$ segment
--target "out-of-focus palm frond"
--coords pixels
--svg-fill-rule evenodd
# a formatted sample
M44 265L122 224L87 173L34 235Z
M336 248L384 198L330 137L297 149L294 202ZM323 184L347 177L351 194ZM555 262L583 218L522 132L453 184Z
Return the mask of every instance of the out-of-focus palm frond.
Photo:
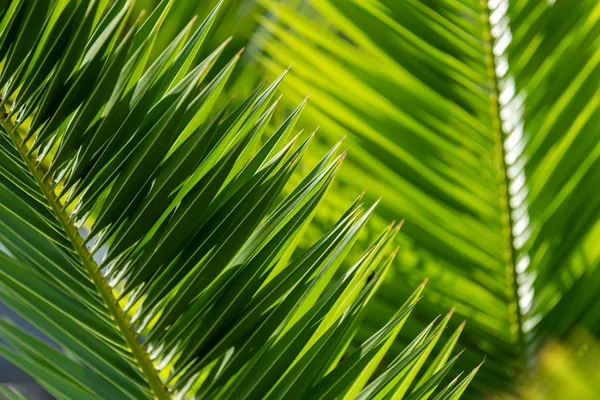
M384 198L374 218L374 226L397 214L408 220L400 235L401 251L389 278L384 284L362 329L367 336L380 320L385 320L413 283L429 276L433 293L426 301L423 325L436 311L436 304L456 305L457 313L473 321L461 337L467 351L461 359L472 362L486 352L489 361L473 386L486 392L511 389L516 375L525 370L531 355L545 339L564 334L580 322L597 332L599 315L593 311L598 303L600 246L600 199L596 186L600 179L598 120L599 25L599 2L471 0L314 0L296 9L274 1L263 2L274 18L262 18L262 24L271 33L257 39L267 52L260 60L273 72L294 61L293 72L284 85L290 102L309 91L313 96L305 115L309 121L319 121L325 132L319 145L327 145L338 135L347 133L351 152L333 196L327 197L325 206L334 211L345 196L364 187ZM414 332L420 329L415 318L408 325Z

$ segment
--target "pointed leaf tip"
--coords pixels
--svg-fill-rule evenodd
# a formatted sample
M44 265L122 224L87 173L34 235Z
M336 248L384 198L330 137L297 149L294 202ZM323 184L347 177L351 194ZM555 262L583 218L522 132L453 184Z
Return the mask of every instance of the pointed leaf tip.
M241 57L241 56L245 50L245 47L243 47L236 53L235 57L237 58Z
M398 222L400 223L396 224L394 229L396 233L399 232L402 226L402 222Z
M485 362L487 357L487 354L485 354L483 359L481 363L474 369L479 370L481 367Z
M467 321L465 320L463 320L459 326L460 329L463 329L465 326Z

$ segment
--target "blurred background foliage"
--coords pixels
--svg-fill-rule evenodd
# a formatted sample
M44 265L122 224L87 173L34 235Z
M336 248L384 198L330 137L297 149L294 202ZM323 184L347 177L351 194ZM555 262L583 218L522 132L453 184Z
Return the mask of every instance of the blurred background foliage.
M577 364L572 345L547 345L548 341L567 337L576 326L584 325L591 336L599 334L600 244L600 175L598 127L600 95L597 83L600 76L600 4L595 0L518 1L442 0L226 0L210 37L209 50L233 36L221 60L226 61L241 48L246 49L221 101L241 99L258 83L294 64L282 86L282 116L310 93L309 104L299 125L308 133L319 127L317 144L303 162L307 167L344 135L349 153L346 163L310 228L303 237L300 248L320 237L319 227L332 224L363 188L369 201L383 197L365 244L392 219L407 219L398 240L401 249L387 282L380 290L356 339L363 340L387 319L423 278L429 278L428 293L402 333L404 340L414 336L436 315L451 306L467 323L460 345L467 350L455 368L465 369L487 356L487 363L471 386L474 398L511 395L524 386L530 399L546 398L539 385L527 383L532 375L536 382L574 382L589 371ZM218 1L177 0L161 32L155 51L164 47L194 14L203 18ZM137 0L137 9L151 9L157 0Z
M600 346L597 340L585 331L577 329L570 337L562 342L553 341L545 344L540 351L536 361L536 366L522 385L520 391L520 398L524 400L567 399L590 400L597 399L600 392L600 367L598 361L600 357ZM516 397L506 396L504 400L514 400Z

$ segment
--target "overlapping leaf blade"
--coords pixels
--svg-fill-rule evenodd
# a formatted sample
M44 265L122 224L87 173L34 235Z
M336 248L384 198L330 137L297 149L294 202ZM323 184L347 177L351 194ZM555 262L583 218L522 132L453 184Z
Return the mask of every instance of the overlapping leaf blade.
M403 216L409 221L400 234L402 267L406 273L386 281L363 327L365 338L395 311L395 293L412 291L403 281L436 276L430 286L437 295L436 302L455 306L459 315L473 321L463 336L467 350L456 364L473 363L485 353L490 356L476 384L485 394L492 390L513 391L515 376L530 369L529 358L546 339L565 334L580 322L593 331L598 331L598 319L589 312L598 303L589 296L597 290L599 196L591 189L598 177L597 115L600 104L597 91L599 10L597 2L584 1L572 6L567 2L449 0L411 1L376 0L368 1L322 0L296 4L262 1L269 13L260 18L264 29L255 40L265 51L259 58L268 71L281 69L293 59L296 67L284 86L292 94L291 101L298 101L308 89L316 99L306 121L318 121L325 129L324 139L317 146L334 140L327 135L348 131L353 155L341 173L338 194L325 200L330 210L366 181L375 194L385 197L374 220ZM440 311L426 299L422 304L430 319ZM418 332L429 319L409 321L411 332ZM574 294L581 289L586 292L576 299Z
M389 250L400 226L391 224L347 272L342 266L378 203L365 210L360 198L347 209L330 232L308 249L295 251L298 236L307 228L346 156L337 142L291 190L288 185L314 137L294 133L305 99L275 131L268 126L279 100L272 101L287 70L265 88L260 87L235 109L212 110L239 58L239 53L206 83L205 79L228 41L199 63L195 59L218 10L213 11L197 29L192 22L149 64L149 55L160 26L174 2L164 0L153 13L130 24L131 1L14 1L3 14L0 48L4 48L0 78L8 111L0 129L0 287L0 300L18 312L60 347L54 350L7 321L0 321L0 333L7 343L0 346L0 355L26 371L58 398L169 398L174 394L207 397L302 397L340 368L355 390L365 385L413 306L416 294L373 342L375 354L347 367L342 358L357 330L365 309L389 269L396 253ZM435 361L442 368L447 358ZM369 370L360 367L365 360Z

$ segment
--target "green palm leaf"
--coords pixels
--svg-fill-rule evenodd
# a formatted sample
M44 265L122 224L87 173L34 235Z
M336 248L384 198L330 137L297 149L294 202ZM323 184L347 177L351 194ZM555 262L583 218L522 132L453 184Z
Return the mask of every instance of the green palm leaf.
M400 226L390 224L358 259L349 255L376 206L365 208L361 195L320 239L305 249L296 249L298 236L307 228L346 156L337 142L290 191L286 187L314 138L295 134L294 127L306 103L302 102L272 134L267 131L278 100L272 101L286 72L268 86L258 88L234 108L217 108L218 100L239 58L239 52L217 74L209 74L228 41L198 62L194 61L217 15L218 7L197 28L190 22L157 57L150 57L158 31L174 1L163 0L147 18L130 19L131 1L21 1L12 1L3 9L0 35L2 104L6 109L0 132L0 301L17 312L59 346L51 347L7 320L0 320L0 355L35 378L57 399L167 399L173 396L212 398L272 398L307 397L311 391L333 390L340 396L351 397L379 375L402 384L402 394L425 387L428 394L440 384L439 374L425 373L418 384L411 385L450 318L422 332L390 369L375 370L415 306L423 286L357 351L347 350L365 314L366 307L383 281L398 250L390 251ZM452 338L434 362L436 373L442 371L456 342ZM376 389L381 396L398 394L396 385ZM6 396L18 399L19 395L2 388ZM354 264L348 269L341 268L345 260Z
M458 314L473 321L462 337L468 350L461 359L473 363L486 352L490 358L474 385L486 393L496 390L511 390L520 372L526 372L539 345L549 338L562 336L580 323L598 334L598 316L594 311L599 288L597 278L600 198L593 188L599 177L597 134L594 126L598 113L598 4L594 1L577 2L446 0L413 1L373 0L319 0L294 8L282 2L263 1L270 15L261 17L262 25L270 33L257 35L257 41L266 51L260 62L272 72L294 60L294 70L283 86L293 102L309 90L313 95L312 107L305 113L306 121L319 121L325 133L317 146L327 146L339 132L348 132L351 152L334 193L324 201L329 210L335 210L341 200L364 185L384 199L374 218L373 227L398 214L408 220L400 235L401 244L396 277L386 280L364 324L365 335L373 334L376 324L392 315L398 293L408 293L412 284L429 275L433 292L426 300L427 317L416 326L413 318L408 327L417 333L437 312L435 304L455 305Z

